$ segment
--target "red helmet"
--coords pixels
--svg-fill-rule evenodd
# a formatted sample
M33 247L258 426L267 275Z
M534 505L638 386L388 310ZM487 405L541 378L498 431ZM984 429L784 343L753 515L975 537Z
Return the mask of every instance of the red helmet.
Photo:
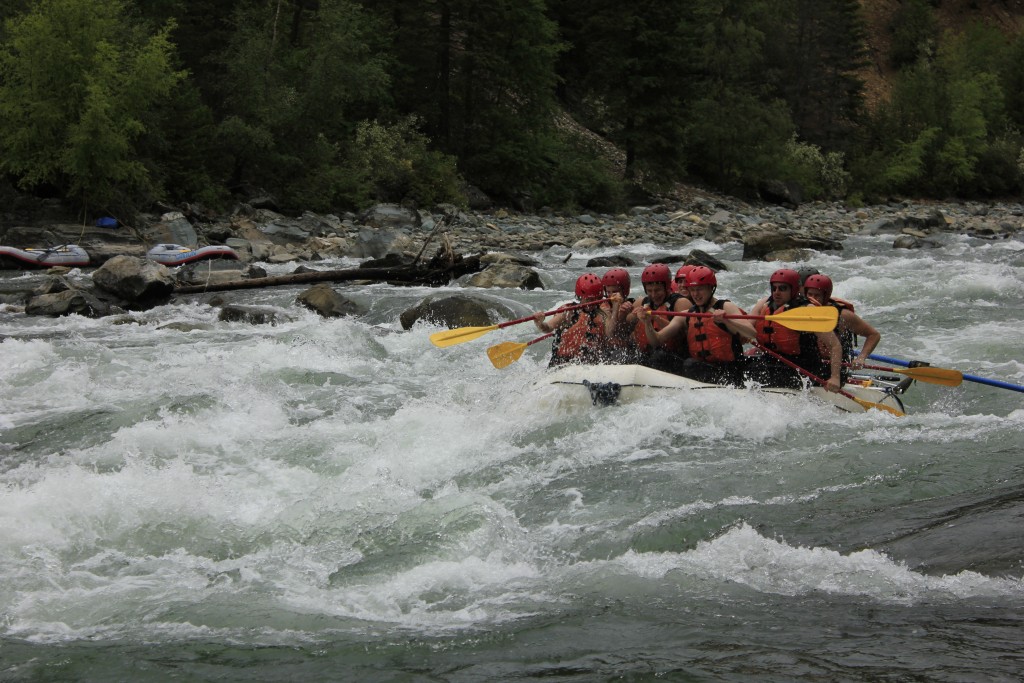
M684 285L685 287L685 281L686 275L692 271L696 266L687 264L689 265L684 265L678 269L675 275L675 280L683 279Z
M797 271L790 269L779 269L772 274L769 281L770 284L776 283L780 283L789 285L791 293L795 296L799 292L800 282L800 277Z
M599 298L603 296L603 285L601 279L596 275L592 273L586 273L578 278L575 287L575 294L580 300Z
M629 273L624 268L613 268L606 272L601 279L601 281L604 287L617 286L621 288L623 298L628 297L631 282Z
M667 291L671 291L672 281L672 275L670 270L667 265L660 263L648 265L642 272L641 277L641 282L645 285L651 283L663 283Z
M833 288L833 283L829 277L821 274L815 274L807 277L804 284L805 291L810 288L821 290L825 300L820 303L824 304L831 299Z
M689 272L684 283L684 287L693 287L703 285L709 285L713 287L717 287L717 279L713 270L705 266L694 266Z

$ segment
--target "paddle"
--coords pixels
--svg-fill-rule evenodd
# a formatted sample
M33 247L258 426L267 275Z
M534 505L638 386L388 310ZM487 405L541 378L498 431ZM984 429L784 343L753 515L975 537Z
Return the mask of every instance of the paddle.
M864 364L862 368L898 373L922 382L952 387L958 386L962 383L963 375L958 371L950 369L927 366L913 367L905 370L889 367ZM851 364L844 362L844 366L852 368Z
M444 348L478 338L491 331L533 320L534 315L489 326L475 327L464 327L430 334L430 341L436 346ZM600 299L595 301L571 305L543 313L545 317L552 315L577 309L601 304L608 301L608 299Z
M754 340L754 345L803 375L822 386L827 388L827 381L810 372L793 362L772 350L767 348ZM866 409L876 409L885 411L901 417L905 414L898 409L884 404L871 402L857 397L847 391L840 389L837 393L854 401Z
M487 354L495 368L500 369L507 367L519 359L527 347L551 337L555 333L551 332L538 337L526 343L508 342L503 342L488 348Z
M762 315L734 314L726 314L722 317L729 319L762 319L777 322L790 329L803 332L830 332L836 327L839 311L834 307L813 307L805 306L782 312L778 314ZM670 316L701 317L707 318L713 317L713 313L682 312L654 310L651 314Z
M998 380L991 379L963 373L961 377L965 380L1020 392L1024 392L1024 386ZM910 368L912 363L897 359L879 355L871 354L869 358ZM914 367L915 371L922 367Z

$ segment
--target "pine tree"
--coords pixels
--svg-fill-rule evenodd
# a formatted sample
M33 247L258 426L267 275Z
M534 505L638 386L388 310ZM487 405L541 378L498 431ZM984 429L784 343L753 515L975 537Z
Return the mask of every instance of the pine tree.
M396 59L394 70L394 99L400 111L417 114L424 122L424 131L447 151L459 157L463 170L488 192L507 198L546 175L554 117L555 61L559 49L555 24L547 17L543 0L493 0L484 4L470 0L439 0L435 2L388 0L378 3L365 3L390 25L392 51Z
M766 67L779 94L788 104L799 138L830 150L845 150L851 133L859 122L863 100L863 84L856 72L865 65L865 29L858 0L772 0L771 11L764 15L768 22L763 28L773 39L766 41Z

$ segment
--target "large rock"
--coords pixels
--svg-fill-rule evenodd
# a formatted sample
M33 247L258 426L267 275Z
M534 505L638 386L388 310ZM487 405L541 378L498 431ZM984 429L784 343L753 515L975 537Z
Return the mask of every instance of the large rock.
M700 249L693 249L686 258L685 265L703 265L717 272L729 270L726 264L717 258Z
M0 244L21 248L42 247L65 244L89 245L90 254L95 244L128 244L137 243L138 239L132 231L124 227L102 227L90 225L56 223L43 226L14 226L4 229L0 227Z
M400 322L404 330L411 329L414 324L421 319L435 324L443 325L451 329L462 327L488 326L494 324L491 318L491 311L496 311L501 318L513 318L513 310L501 304L463 295L429 297L400 315Z
M260 306L229 304L221 308L218 319L223 322L240 322L257 325L275 325L293 321L292 317L285 315L281 310L266 306Z
M296 301L300 304L326 318L342 317L348 315L359 315L363 313L363 309L356 303L338 293L325 282L314 286L298 295Z
M842 245L839 241L830 239L810 236L803 234L771 227L752 228L743 235L743 260L766 260L773 253L796 249L810 249L822 251L835 250L842 250Z
M168 243L185 245L194 248L198 246L198 236L193 226L181 212L169 212L162 215L160 221L146 229L145 236L154 243Z
M381 258L391 253L399 253L413 250L416 245L405 230L396 230L381 228L363 227L357 233L355 243L350 250L350 255L359 258Z
M482 271L472 276L467 282L468 286L487 288L497 287L501 288L544 289L538 273L532 269L510 263L498 263L489 266Z
M109 306L90 293L76 289L67 289L60 291L36 295L28 300L25 311L27 315L55 317L77 314L87 317L96 318L108 315L111 310Z
M764 180L758 186L758 192L765 201L791 208L795 208L803 202L802 189L797 183L778 180Z
M114 256L93 273L93 283L97 288L113 294L131 304L148 304L157 302L168 298L174 289L175 283L170 271L162 265L146 259L127 256Z
M392 229L420 227L421 223L421 216L417 211L396 204L382 203L369 208L359 216L359 221L364 224L376 228L388 228Z
M616 267L633 267L637 265L635 261L627 256L621 255L596 257L589 259L586 265L587 269L605 267L609 268Z

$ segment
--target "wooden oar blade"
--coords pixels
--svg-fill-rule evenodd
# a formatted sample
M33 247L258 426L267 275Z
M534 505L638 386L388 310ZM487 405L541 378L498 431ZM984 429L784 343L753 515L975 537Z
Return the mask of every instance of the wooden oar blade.
M492 325L483 327L465 327L437 332L430 335L430 341L436 346L444 348L472 340L478 338L488 332L498 329L498 325Z
M894 370L897 372L904 375L923 382L928 383L951 387L959 386L963 381L963 374L959 371L945 368L924 366L919 366L911 368Z
M508 342L504 342L499 344L492 346L487 349L487 354L492 363L495 368L500 369L507 367L518 360L522 355L528 344L524 343Z
M838 309L831 306L824 307L810 306L803 306L795 309L788 310L778 314L766 315L764 319L776 322L790 329L803 332L829 332L835 329L838 319Z

